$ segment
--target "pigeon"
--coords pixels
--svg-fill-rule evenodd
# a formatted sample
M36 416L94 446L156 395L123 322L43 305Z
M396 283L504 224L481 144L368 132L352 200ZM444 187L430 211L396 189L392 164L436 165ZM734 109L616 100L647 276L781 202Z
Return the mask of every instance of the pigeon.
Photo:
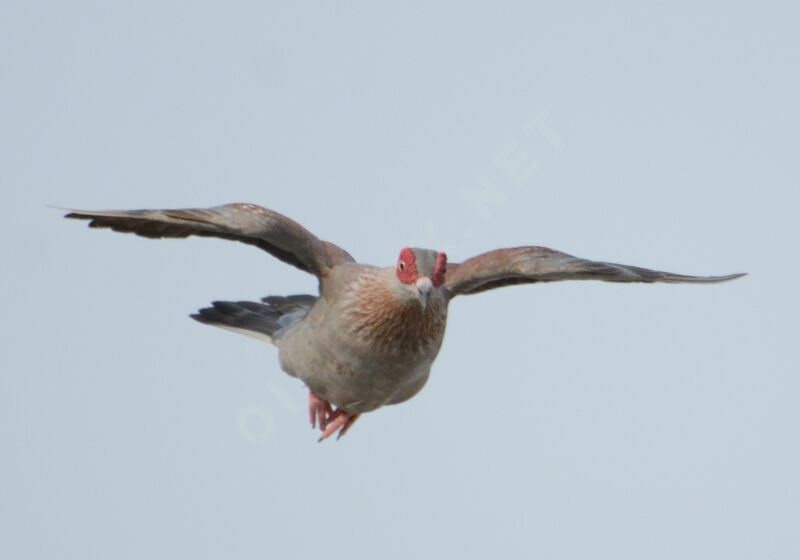
M252 204L238 203L203 209L105 211L69 211L65 218L89 220L89 228L105 228L151 238L215 237L243 242L260 248L280 260L317 277L319 284L318 295L267 296L260 301L217 301L190 316L197 321L267 341L278 348L280 365L286 373L301 380L309 390L309 417L312 428L320 427L320 442L335 434L341 438L362 414L410 399L424 387L444 338L448 307L453 298L511 285L568 280L597 280L610 282L715 283L736 279L744 275L691 276L578 258L546 247L524 246L492 250L458 263L449 263L445 252L413 247L402 248L394 266L380 267L358 263L347 251L330 242L319 239L301 225L278 212Z

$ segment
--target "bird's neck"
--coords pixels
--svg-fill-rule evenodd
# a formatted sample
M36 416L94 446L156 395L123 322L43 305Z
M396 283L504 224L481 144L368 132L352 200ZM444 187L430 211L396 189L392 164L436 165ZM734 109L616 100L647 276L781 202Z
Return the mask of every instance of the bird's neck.
M366 340L371 344L390 353L424 353L437 352L443 338L447 312L446 302L440 299L433 299L425 312L417 301L401 301L394 293L386 279L380 275L369 275L361 280L353 296L353 303L347 311L351 331L354 335Z

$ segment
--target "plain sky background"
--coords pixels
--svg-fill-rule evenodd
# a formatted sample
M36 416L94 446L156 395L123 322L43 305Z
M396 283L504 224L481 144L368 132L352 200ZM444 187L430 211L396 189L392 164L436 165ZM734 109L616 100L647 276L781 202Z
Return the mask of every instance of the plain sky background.
M412 3L134 2L4 2L0 3L0 162L3 319L0 325L0 558L613 558L798 558L800 525L797 265L800 108L800 13L794 2L534 3ZM299 382L280 372L274 347L190 321L188 315L213 300L315 292L315 280L249 246L209 239L154 241L85 228L45 205L93 209L209 206L236 201L257 203L282 212L369 263L391 265L406 244L444 250L454 262L495 247L539 243L580 256L691 274L751 273L723 286L627 285L575 282L509 288L453 301L445 344L425 390L405 404L366 415L342 441L317 444L306 417L307 394Z

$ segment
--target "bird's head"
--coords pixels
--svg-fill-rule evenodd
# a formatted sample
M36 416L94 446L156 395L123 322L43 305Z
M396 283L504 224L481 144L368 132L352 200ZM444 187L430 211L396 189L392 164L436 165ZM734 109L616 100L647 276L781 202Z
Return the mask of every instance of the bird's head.
M416 299L422 307L423 311L427 309L432 295L444 285L447 261L447 254L431 250L415 248L404 248L399 256L395 272L400 284L400 289L405 299L410 300Z

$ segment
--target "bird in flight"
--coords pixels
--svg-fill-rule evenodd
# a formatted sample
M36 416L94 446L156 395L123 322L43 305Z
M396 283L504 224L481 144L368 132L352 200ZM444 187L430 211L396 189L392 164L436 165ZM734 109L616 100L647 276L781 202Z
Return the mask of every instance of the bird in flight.
M612 282L716 283L736 279L744 274L720 276L689 276L631 266L582 259L544 247L530 246L496 249L457 263L448 263L446 253L422 248L403 248L394 266L383 268L356 262L347 251L328 241L322 241L298 223L274 211L252 204L231 204L204 209L105 211L69 211L67 218L90 220L89 226L154 238L217 237L254 245L281 260L319 278L319 295L267 296L261 302L237 301L218 301L190 316L198 321L264 340L278 347L281 369L304 382L309 390L309 415L312 427L320 426L321 441L338 432L337 439L346 433L361 414L410 399L424 387L443 340L449 303L457 296L470 295L510 285L567 280L598 280Z

